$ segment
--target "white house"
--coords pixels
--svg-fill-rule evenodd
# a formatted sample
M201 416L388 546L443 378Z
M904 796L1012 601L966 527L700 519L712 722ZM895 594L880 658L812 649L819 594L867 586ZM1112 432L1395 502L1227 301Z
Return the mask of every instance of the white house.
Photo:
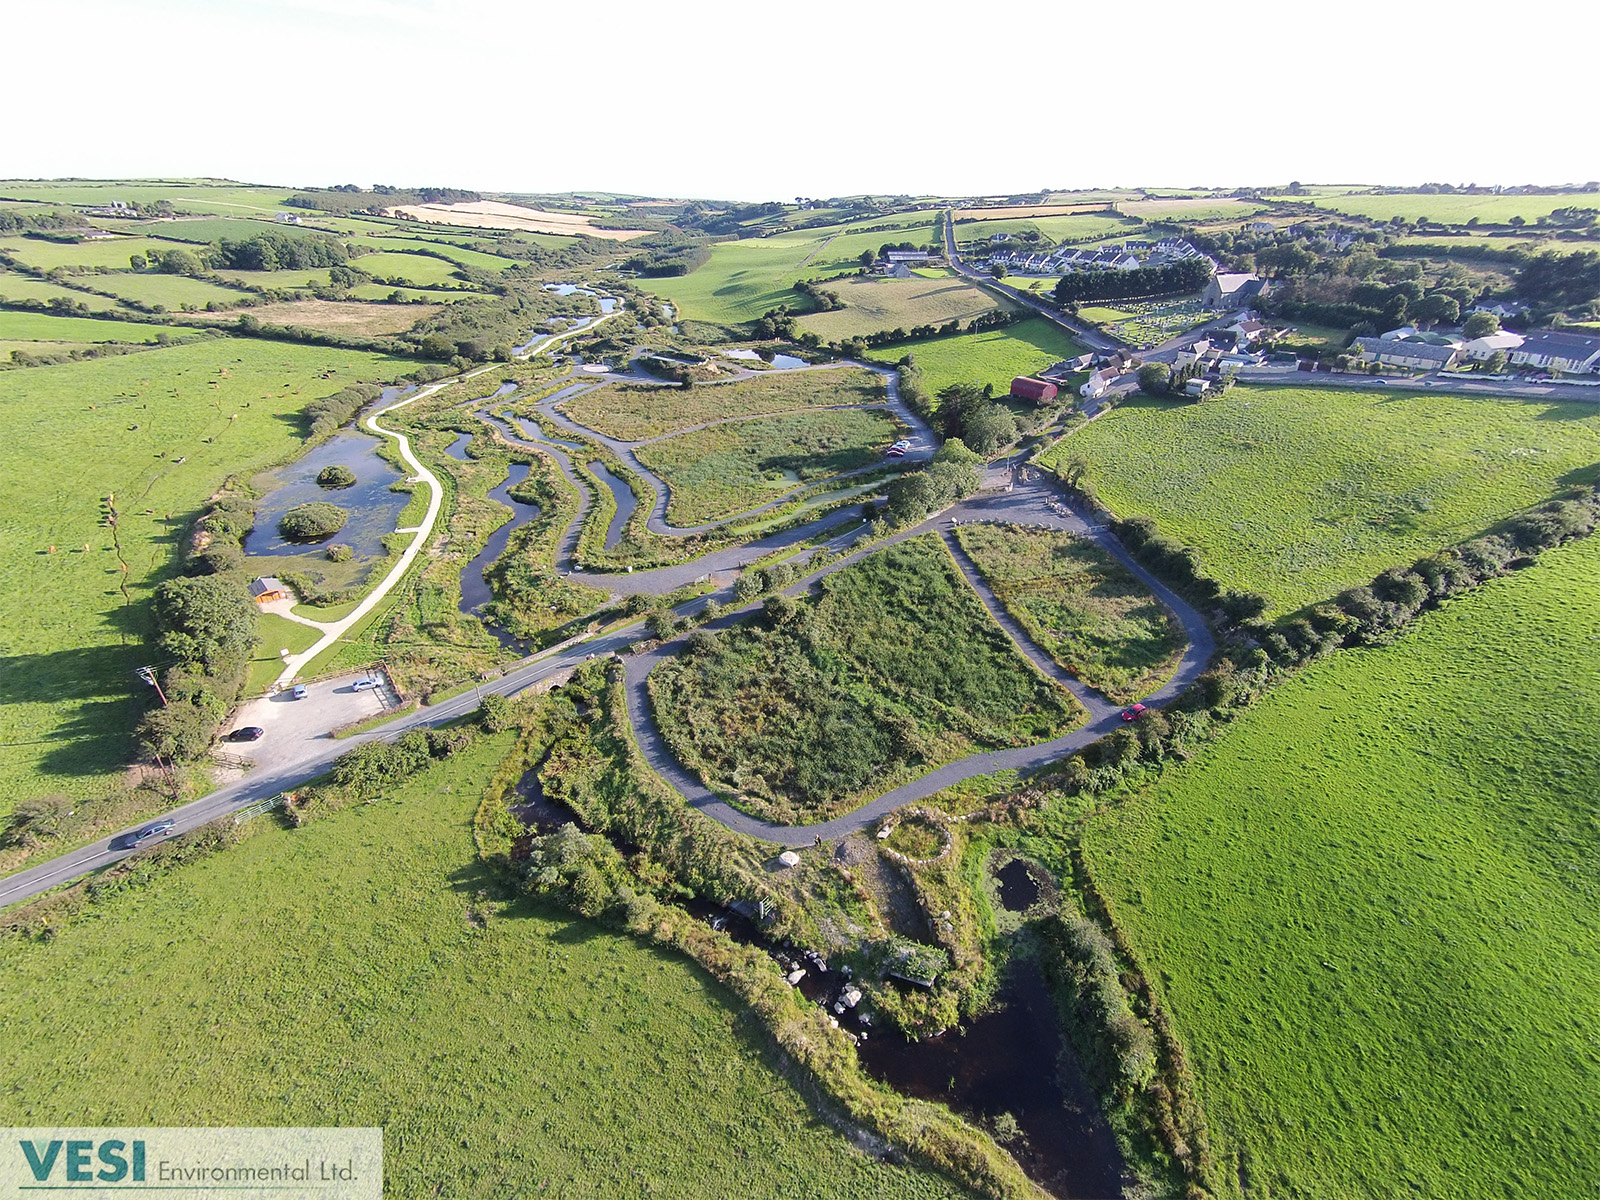
M1462 350L1465 357L1474 361L1486 361L1499 351L1509 355L1523 345L1524 339L1521 335L1510 331L1500 331L1475 339L1466 343Z
M1079 389L1080 396L1087 399L1097 399L1105 395L1118 378L1118 372L1113 369L1107 368L1092 373L1086 381Z
M1512 363L1572 373L1582 373L1594 370L1600 363L1600 337L1585 336L1563 331L1540 331L1526 335L1521 346L1509 354Z
M1266 334L1268 328L1262 322L1253 319L1239 320L1225 330L1235 334L1237 346L1244 347L1257 340Z
M1523 310L1526 306L1520 301L1514 299L1505 301L1481 302L1473 305L1468 309L1468 313L1489 313L1503 320L1513 317Z

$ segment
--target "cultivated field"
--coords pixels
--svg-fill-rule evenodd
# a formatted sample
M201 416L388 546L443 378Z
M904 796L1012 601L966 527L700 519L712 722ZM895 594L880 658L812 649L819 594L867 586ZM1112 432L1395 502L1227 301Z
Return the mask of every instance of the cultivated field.
M1117 204L1119 212L1151 221L1170 220L1190 221L1234 217L1241 218L1262 211L1264 206L1254 202L1224 197L1185 197L1124 201Z
M1042 318L1035 318L1003 328L887 347L872 352L872 358L892 364L909 352L922 374L925 389L932 394L953 383L991 384L997 393L1005 395L1014 377L1040 371L1059 361L1083 353L1083 349L1058 326Z
M1050 243L1074 243L1121 235L1133 235L1139 231L1136 223L1097 212L1093 213L1003 219L957 220L953 231L959 243L987 241L996 234L1005 233L1014 237L1018 234L1037 231Z
M745 798L743 805L774 819L802 822L841 812L930 768L981 749L1042 741L1073 725L1083 712L1070 695L1041 676L1021 656L969 587L937 535L927 535L888 547L825 579L821 598L799 600L793 618L776 626L761 618L730 629L705 648L688 651L652 671L649 684L658 721L675 754L714 787Z
M690 388L614 385L588 392L563 403L562 407L574 421L612 437L627 441L645 440L713 421L829 406L880 404L888 397L882 375L858 369L842 368L824 370L768 373L749 380L725 384L699 385Z
M1592 209L1600 208L1600 193L1573 194L1499 195L1403 194L1393 195L1346 195L1313 200L1317 206L1331 211L1386 221L1398 216L1410 221L1422 218L1448 224L1464 224L1473 217L1484 223L1504 224L1517 215L1531 223L1556 209L1572 207Z
M666 518L675 526L684 527L720 520L761 505L798 486L874 464L904 428L884 411L837 410L795 413L713 426L643 446L636 452L639 462L657 474L671 489Z
M84 205L105 205L114 199L144 206L166 199L179 211L233 215L297 210L285 208L280 202L292 194L292 189L264 187L256 188L229 183L211 184L200 181L157 181L153 182L87 181L64 183L42 183L34 181L0 181L0 198L49 204Z
M1600 961L1599 876L1592 846L1600 755L1600 537L1545 553L1538 564L1429 614L1390 648L1339 652L1277 689L1194 762L1089 822L1085 860L1159 988L1196 1069L1224 1179L1246 1177L1284 1196L1504 1198L1594 1195L1600 1188L1600 1105L1593 1086L1600 1017L1594 965Z
M342 332L359 335L379 335L409 330L419 321L437 313L441 305L365 303L352 301L301 300L262 305L249 309L249 314L263 323ZM236 319L236 315L230 315L229 320Z
M389 378L411 368L411 362L351 351L229 338L213 338L111 358L0 374L0 558L0 808L7 812L17 800L58 790L86 800L102 793L131 753L133 726L143 706L142 684L130 673L149 656L149 591L175 571L181 537L195 511L231 473L249 474L291 456L301 444L302 428L294 417L307 403L359 380ZM103 501L114 493L119 514L118 540L128 568L125 578L110 530L103 523Z
M427 204L401 207L397 210L419 220L460 226L524 231L547 234L582 235L609 240L625 241L645 235L646 231L595 228L595 217L569 212L553 212L493 201L478 201L453 204Z
M1263 594L1279 614L1368 581L1380 571L1484 531L1513 510L1540 501L1570 482L1600 476L1600 412L1595 405L1405 393L1240 386L1218 399L1195 405L1134 398L1056 445L1046 461L1079 454L1089 459L1089 484L1119 516L1150 515L1164 532L1198 548L1204 570L1229 587Z
M940 325L952 319L967 321L998 306L994 298L985 291L959 279L914 277L905 280L873 278L845 281L829 286L843 301L845 308L805 316L798 322L802 330L815 333L826 342L838 342L853 337L899 328L908 330L919 325Z
M384 1125L386 1195L500 1198L512 1194L564 1196L871 1196L955 1200L958 1190L931 1174L879 1163L830 1130L779 1071L776 1051L730 996L686 960L518 898L478 863L471 824L485 780L510 746L509 733L468 749L373 804L357 806L291 833L260 818L247 842L102 903L50 942L0 941L0 997L9 1025L0 1047L0 1114L13 1125L142 1121L173 1125ZM139 1037L107 1038L107 1028L138 1029Z
M993 524L967 524L957 528L956 538L1012 617L1018 621L1034 641L1073 676L1118 702L1131 702L1151 693L1171 675L1186 644L1182 628L1170 612L1118 561L1093 542L1065 533Z

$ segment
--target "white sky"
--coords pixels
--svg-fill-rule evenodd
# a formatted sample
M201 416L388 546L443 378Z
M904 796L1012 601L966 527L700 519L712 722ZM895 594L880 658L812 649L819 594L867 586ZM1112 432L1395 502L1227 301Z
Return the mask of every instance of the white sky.
M0 177L216 176L289 186L376 182L530 192L587 189L755 200L873 192L962 195L1110 185L1183 186L1326 182L1576 183L1600 177L1600 142L1590 126L1597 23L1589 6L1551 0L1504 4L1353 0L1341 4L1215 5L1146 0L1104 3L1022 0L992 5L820 0L779 4L721 0L603 0L564 4L465 0L56 0L11 6L1 93Z

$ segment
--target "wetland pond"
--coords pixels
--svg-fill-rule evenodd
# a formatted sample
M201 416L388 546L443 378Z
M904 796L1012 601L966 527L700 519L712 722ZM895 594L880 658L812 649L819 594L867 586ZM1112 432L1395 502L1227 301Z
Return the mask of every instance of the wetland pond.
M390 486L402 478L400 472L378 454L380 442L373 436L345 429L294 462L270 472L255 484L268 490L257 503L254 527L244 542L244 550L250 556L324 556L317 544L285 541L278 533L278 520L294 506L324 500L348 511L349 517L343 528L327 540L349 546L357 560L385 556L384 538L395 530L397 519L409 500L409 493L390 491ZM357 478L354 486L327 490L316 483L318 473L335 465L349 468Z

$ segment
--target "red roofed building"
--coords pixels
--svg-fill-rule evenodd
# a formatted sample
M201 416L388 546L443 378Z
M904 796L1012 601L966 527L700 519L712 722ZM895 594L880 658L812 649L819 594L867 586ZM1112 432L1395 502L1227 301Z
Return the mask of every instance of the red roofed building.
M1057 388L1053 383L1033 377L1017 377L1012 380L1009 393L1012 398L1021 399L1043 404L1053 402L1057 396Z

